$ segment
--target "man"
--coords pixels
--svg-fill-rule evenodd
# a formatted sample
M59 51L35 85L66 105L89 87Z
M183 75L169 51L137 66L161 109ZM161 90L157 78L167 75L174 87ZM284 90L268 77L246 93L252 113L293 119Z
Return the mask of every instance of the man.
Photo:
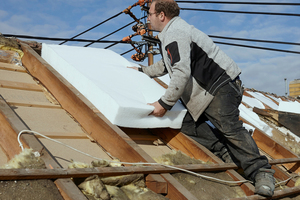
M162 59L158 62L148 67L142 66L141 68L131 67L143 72L153 78L169 73L171 79L168 87L164 95L156 102L149 104L155 107L151 115L158 117L162 117L179 99L184 104L188 111L187 115L184 118L181 131L188 135L226 161L230 158L229 154L243 169L246 177L255 182L255 193L265 196L271 196L274 194L275 182L273 175L275 171L271 167L266 157L260 155L257 145L247 130L242 126L242 122L239 119L239 112L238 108L241 102L243 92L239 78L241 71L234 61L216 46L210 38L202 32L184 21L179 16L180 9L174 0L154 0L150 7L148 14L148 19L153 30L159 31L158 37L161 42L161 51ZM218 131L217 131L205 122L209 120Z

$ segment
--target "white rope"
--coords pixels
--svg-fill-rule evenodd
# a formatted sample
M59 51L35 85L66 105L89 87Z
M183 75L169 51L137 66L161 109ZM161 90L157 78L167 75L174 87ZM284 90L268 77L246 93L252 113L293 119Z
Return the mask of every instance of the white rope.
M109 162L122 164L133 165L155 165L162 166L178 170L197 176L203 178L216 181L218 182L230 184L236 184L248 182L252 182L248 180L236 181L228 181L219 179L212 177L207 176L200 174L184 169L173 166L157 163L146 163L138 162L140 163L123 162L107 160L95 157L86 153L76 149L68 145L56 140L52 139L37 132L29 130L22 130L18 135L18 141L23 152L24 148L23 145L20 140L20 138L21 134L26 133L31 133L42 136L43 137L47 139L62 145L87 156L97 160L103 160Z

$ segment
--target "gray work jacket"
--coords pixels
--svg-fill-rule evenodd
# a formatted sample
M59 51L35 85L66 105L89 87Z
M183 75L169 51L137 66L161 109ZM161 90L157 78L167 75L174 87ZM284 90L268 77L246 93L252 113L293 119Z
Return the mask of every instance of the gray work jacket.
M158 101L163 107L170 110L180 98L196 122L198 119L212 100L218 89L230 81L234 80L241 73L241 69L236 64L233 60L229 57L217 46L213 42L208 36L193 26L187 23L179 17L173 17L158 35L158 37L161 43L161 49L162 59L156 63L148 67L142 66L142 71L152 78L161 76L168 73L171 79L168 88L163 96Z

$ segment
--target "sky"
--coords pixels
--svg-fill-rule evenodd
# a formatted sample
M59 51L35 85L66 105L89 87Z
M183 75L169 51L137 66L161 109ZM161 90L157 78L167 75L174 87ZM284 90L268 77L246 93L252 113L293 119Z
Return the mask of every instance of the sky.
M137 2L133 0L29 0L11 0L9 1L2 1L0 9L0 33L5 34L26 35L43 37L64 38L70 38L92 27L122 11L129 6ZM189 23L208 35L287 42L300 43L300 17L296 16L261 15L197 11L191 11L181 10L180 16ZM282 96L286 94L289 82L300 78L300 55L297 54L263 50L233 46L229 45L217 44L221 49L235 61L242 70L241 78L245 87L276 94ZM215 4L201 3L202 4L179 3L179 7L184 8L197 8L204 9L250 11L254 12L295 13L300 14L300 6L280 6ZM131 17L123 13L117 17L90 31L78 37L78 39L83 39L96 40L116 30L133 21ZM250 42L212 38L214 41L248 45L287 50L300 52L300 45L290 45ZM104 39L105 40L118 41L125 37L134 33L129 25L128 27ZM124 53L133 47L129 44L118 44L108 49L120 54ZM300 3L300 0L241 0L245 2L269 2ZM145 13L141 11L141 7L135 7L131 9L137 18L143 17ZM110 45L106 43L98 43L89 46L95 48L104 48ZM87 44L82 42L68 42L63 45L83 46ZM36 40L39 42L50 44L58 44L62 41ZM133 51L124 55L128 60L134 62L130 57L136 52ZM141 36L132 37L132 41L141 41ZM158 61L161 57L157 54L154 60ZM146 65L147 61L140 63Z

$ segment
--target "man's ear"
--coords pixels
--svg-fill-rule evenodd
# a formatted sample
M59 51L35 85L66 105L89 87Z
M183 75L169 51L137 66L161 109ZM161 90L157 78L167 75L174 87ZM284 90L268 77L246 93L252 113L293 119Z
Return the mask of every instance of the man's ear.
M161 20L162 22L165 21L166 16L165 16L164 12L161 12L159 15L160 22Z

